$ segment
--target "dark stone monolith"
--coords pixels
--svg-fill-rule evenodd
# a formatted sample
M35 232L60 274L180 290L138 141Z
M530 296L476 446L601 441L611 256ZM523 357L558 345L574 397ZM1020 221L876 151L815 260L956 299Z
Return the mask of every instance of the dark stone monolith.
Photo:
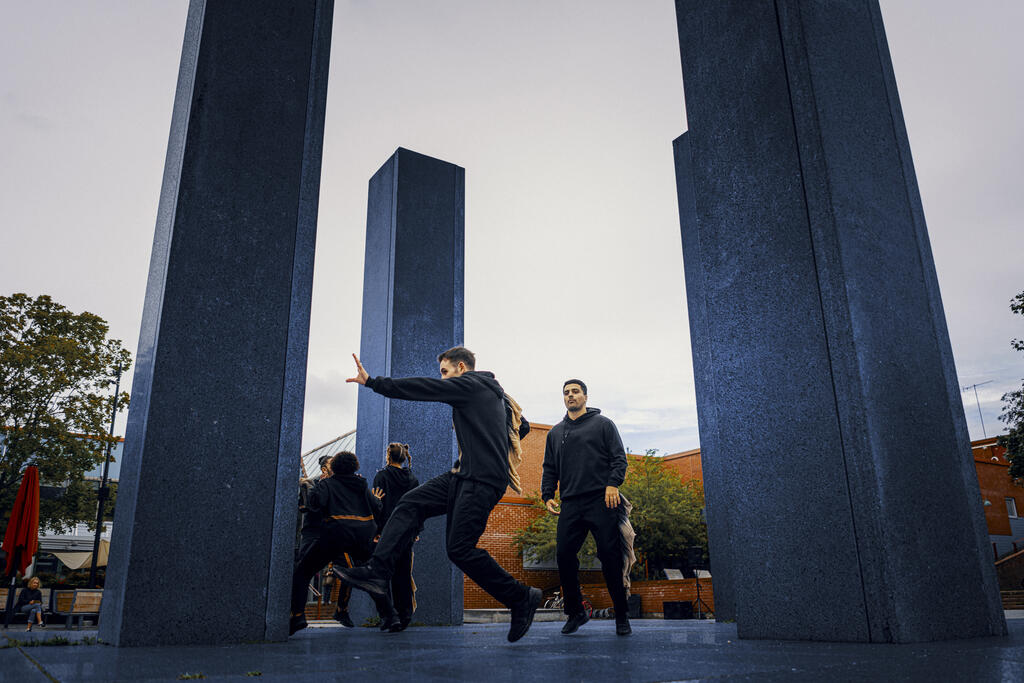
M310 302L333 4L330 0L193 2L189 10L145 302L101 618L100 638L118 646L282 640L287 637L288 598L293 558Z
M1005 625L991 559L985 551L985 523L937 280L879 8L875 0L676 0L689 132L675 144L682 230L718 617L735 618L742 637L841 641L910 642L1004 634Z
M439 377L437 354L463 342L464 279L464 168L401 148L370 179L368 207L360 358L370 375ZM389 400L363 387L358 397L357 451L363 475L370 479L383 464L388 442L408 443L413 460L413 470L421 483L450 469L458 452L450 407L443 404ZM462 624L463 575L446 557L443 517L430 520L415 546L414 569L418 606L414 620L428 624Z

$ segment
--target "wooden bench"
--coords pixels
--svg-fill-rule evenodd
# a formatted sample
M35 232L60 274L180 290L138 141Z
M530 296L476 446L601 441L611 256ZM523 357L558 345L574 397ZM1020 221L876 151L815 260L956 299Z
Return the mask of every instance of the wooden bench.
M51 602L52 596L52 590L48 588L41 588L42 598L42 604L44 619L48 615L52 613L52 606ZM0 619L4 619L9 590L8 586L0 589ZM19 612L12 615L12 622L20 617L25 616ZM18 588L15 592L16 599L22 588ZM16 601L11 605L16 604Z
M65 590L53 591L53 614L57 616L65 616L66 631L70 629L73 622L77 622L77 629L81 629L83 619L87 616L98 617L103 593L103 589L77 589L73 591Z

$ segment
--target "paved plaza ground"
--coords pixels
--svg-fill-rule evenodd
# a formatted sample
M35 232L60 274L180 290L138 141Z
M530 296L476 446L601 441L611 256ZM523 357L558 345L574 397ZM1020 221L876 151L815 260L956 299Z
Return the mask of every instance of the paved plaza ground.
M505 624L475 624L458 627L415 627L399 634L383 634L371 628L310 627L283 643L224 646L146 648L116 648L95 643L96 630L66 632L61 626L27 634L22 626L14 626L0 638L0 682L185 680L185 676L201 674L206 680L315 681L480 681L488 683L539 681L699 681L703 680L800 681L1024 681L1024 618L1009 619L1009 637L909 645L877 645L738 640L735 625L700 621L634 620L632 637L616 637L612 620L593 620L572 636L561 636L559 622L536 623L522 642L507 644ZM29 646L29 642L50 640L66 636L81 645Z

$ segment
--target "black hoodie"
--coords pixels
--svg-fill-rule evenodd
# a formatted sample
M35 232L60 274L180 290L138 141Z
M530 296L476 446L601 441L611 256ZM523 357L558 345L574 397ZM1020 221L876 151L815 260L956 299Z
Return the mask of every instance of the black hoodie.
M468 371L462 375L445 379L419 377L405 378L374 377L367 380L366 386L377 393L390 398L418 401L447 403L453 410L453 422L461 455L453 470L456 476L482 482L504 491L509 481L509 440L506 422L506 409L503 389L490 371ZM529 431L529 423L523 420L522 437Z
M381 502L370 494L366 479L357 474L335 475L319 479L309 495L307 506L309 513L318 516L323 520L322 527L326 532L334 522L355 527L361 531L369 531L371 536L375 533L378 519L381 511Z
M381 529L390 517L396 505L405 493L419 485L418 480L411 470L389 465L378 471L373 480L373 488L379 488L383 490L385 495L381 501L382 505L382 512L380 516Z
M567 415L549 431L546 440L541 491L542 499L546 501L554 497L556 486L560 488L562 500L604 489L608 486L620 487L625 477L627 462L621 439L613 422L601 414L599 409L587 408L586 412L574 421Z

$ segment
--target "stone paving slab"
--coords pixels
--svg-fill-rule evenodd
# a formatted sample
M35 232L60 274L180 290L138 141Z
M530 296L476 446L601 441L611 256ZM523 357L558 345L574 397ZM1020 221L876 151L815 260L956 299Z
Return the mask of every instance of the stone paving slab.
M49 680L38 667L17 648L0 649L0 683L33 683L37 681L45 683ZM0 640L0 648L4 644Z
M217 646L118 648L97 644L13 647L0 650L0 681L170 681L191 673L216 681L377 680L520 682L545 678L569 681L686 681L715 680L798 681L923 680L1024 681L1024 620L1011 620L1009 637L907 645L879 645L737 640L735 625L695 621L635 620L632 637L616 637L612 620L593 620L572 636L560 635L561 623L538 623L520 643L507 644L505 624L412 628L397 634L383 634L375 629L328 627L306 629L284 643ZM28 634L22 632L7 632L7 642L66 635L66 631ZM96 631L75 631L70 637L88 644Z

